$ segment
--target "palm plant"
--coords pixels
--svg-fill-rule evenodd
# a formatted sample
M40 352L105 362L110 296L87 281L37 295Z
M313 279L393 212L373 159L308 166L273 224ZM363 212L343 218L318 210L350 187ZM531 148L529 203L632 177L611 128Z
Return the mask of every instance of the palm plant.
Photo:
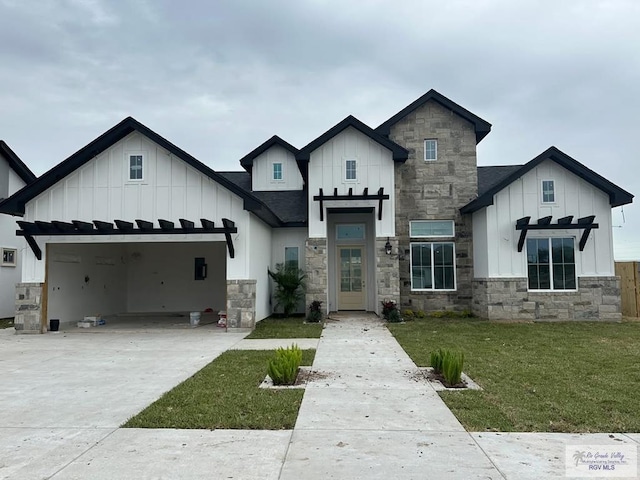
M306 276L304 271L293 266L285 266L285 264L280 263L276 265L275 272L268 270L268 274L274 281L276 285L274 296L276 303L275 308L281 307L286 318L294 312L304 295L305 284L304 280Z

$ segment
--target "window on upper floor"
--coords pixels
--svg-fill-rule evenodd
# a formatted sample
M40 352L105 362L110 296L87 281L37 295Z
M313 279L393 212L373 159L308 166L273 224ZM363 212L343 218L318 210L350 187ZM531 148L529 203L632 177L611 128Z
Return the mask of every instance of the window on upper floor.
M349 181L353 181L357 180L357 164L356 160L350 159L345 161L345 180Z
M299 247L285 247L285 269L299 269Z
M2 266L10 266L15 267L17 263L17 249L13 248L2 248Z
M542 191L542 203L555 203L555 186L553 180L543 180L541 185Z
M282 163L277 162L279 163L273 163L272 174L272 180L277 181L282 181L283 179L283 167Z
M424 157L425 161L433 161L437 160L437 139L426 139L424 142Z
M573 238L528 238L527 243L528 290L576 290L575 246Z
M129 180L143 180L143 168L144 158L142 154L131 154L127 157L129 157Z

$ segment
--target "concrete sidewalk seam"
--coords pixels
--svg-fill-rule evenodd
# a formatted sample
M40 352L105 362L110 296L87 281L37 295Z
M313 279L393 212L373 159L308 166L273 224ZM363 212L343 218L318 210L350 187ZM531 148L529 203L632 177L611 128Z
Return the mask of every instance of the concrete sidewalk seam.
M80 458L87 453L101 444L105 440L115 433L120 428L116 428L111 431L84 451L68 462L59 469L54 472L53 474L48 477L48 480L53 478L69 466L74 463Z
M499 474L506 480L507 480L507 476L505 475L494 461L493 459L484 449L479 443L472 433L467 431L467 434L473 441L487 458L489 461L494 467Z

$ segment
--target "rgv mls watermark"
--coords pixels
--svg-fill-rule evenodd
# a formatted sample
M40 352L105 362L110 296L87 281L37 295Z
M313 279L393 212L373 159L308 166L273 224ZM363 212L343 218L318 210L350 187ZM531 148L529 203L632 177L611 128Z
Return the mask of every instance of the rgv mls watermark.
M638 462L637 445L627 444L619 445L566 445L566 477L619 478L637 478Z

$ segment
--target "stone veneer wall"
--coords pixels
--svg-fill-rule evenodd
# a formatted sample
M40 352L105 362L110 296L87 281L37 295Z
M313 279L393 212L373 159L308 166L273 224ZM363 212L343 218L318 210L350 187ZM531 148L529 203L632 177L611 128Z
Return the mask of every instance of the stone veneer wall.
M460 215L459 209L477 196L476 136L473 125L434 101L430 101L405 117L392 127L389 138L409 150L409 159L403 164L396 164L395 175L396 234L399 239L400 256L399 261L401 307L429 311L448 309L470 309L472 300L473 256L471 215ZM409 220L442 220L453 219L455 223L456 278L457 290L452 292L411 292ZM424 139L437 139L437 161L424 161Z
M308 238L306 241L305 256L306 276L306 283L305 304L310 305L312 301L318 300L322 302L323 312L327 314L327 294L328 290L327 277L328 273L327 238Z
M542 321L565 320L590 320L621 321L620 281L618 277L578 277L578 292L559 292L549 293L527 292L527 278L497 279L474 279L473 311L475 315L486 318L500 320L535 320Z
M42 303L42 297L43 283L18 283L16 286L16 293L14 327L17 333L41 333Z
M399 303L400 297L400 286L399 263L398 247L399 243L397 238L390 238L389 241L392 246L392 252L390 256L385 253L386 237L376 238L375 252L376 250L377 276L377 289L378 301L376 305L376 313L381 313L381 306L380 302L384 300L392 300Z
M254 328L256 317L256 280L227 280L227 323L229 327Z

